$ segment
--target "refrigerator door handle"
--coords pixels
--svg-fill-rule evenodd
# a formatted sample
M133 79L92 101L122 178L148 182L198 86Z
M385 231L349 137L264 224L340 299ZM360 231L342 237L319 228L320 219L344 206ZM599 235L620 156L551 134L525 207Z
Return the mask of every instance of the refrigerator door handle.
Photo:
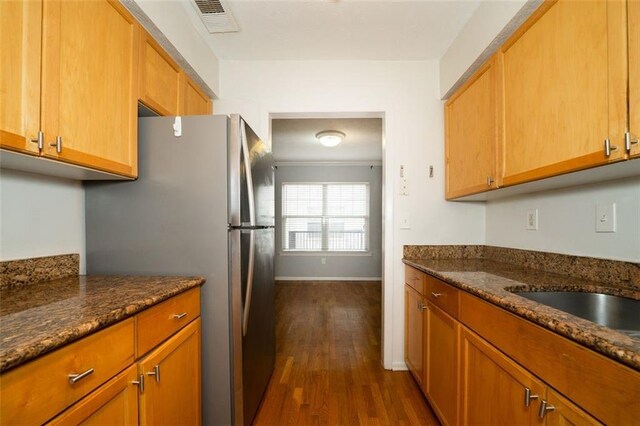
M240 122L241 132L241 139L244 161L245 172L247 187L248 202L249 206L250 226L256 226L255 204L252 175L250 153L249 153L247 137L246 132L246 126L245 122L241 118Z
M248 328L248 324L249 318L252 293L254 271L255 253L255 234L256 230L250 230L249 255L248 263L247 280L245 300L243 312L243 322L242 324L243 336L246 336Z

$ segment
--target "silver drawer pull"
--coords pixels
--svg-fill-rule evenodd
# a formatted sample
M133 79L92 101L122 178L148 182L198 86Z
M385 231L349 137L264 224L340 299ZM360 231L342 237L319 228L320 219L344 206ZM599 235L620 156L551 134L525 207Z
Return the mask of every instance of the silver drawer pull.
M68 379L70 384L74 384L84 378L90 375L95 371L93 370L95 369L91 368L86 371L82 373L78 374L70 374L68 375Z
M184 318L187 314L188 313L184 312L180 314L174 314L173 317L175 319L180 319Z
M536 394L531 394L531 389L525 386L524 391L524 403L525 407L529 407L531 403L531 400L534 400L539 398L540 397Z
M156 382L160 382L160 369L159 365L155 365L153 368L153 371L147 372L146 374L150 376L155 376L155 378Z
M542 400L540 406L538 414L539 419L544 419L545 415L549 412L553 412L555 409L555 407L547 402L546 400Z
M140 374L139 376L139 380L130 382L133 384L139 386L139 391L141 394L144 393L145 383L145 378L144 374Z
M444 293L439 293L433 292L431 293L433 297L438 298L444 295L442 294Z

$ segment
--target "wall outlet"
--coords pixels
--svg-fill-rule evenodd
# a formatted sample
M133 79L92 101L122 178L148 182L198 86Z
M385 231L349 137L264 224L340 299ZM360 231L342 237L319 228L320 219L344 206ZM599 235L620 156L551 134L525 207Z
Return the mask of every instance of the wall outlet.
M527 210L526 215L526 230L538 230L538 209L530 209L532 210Z
M609 203L607 204L600 204L596 205L596 233L612 233L616 232L616 203Z

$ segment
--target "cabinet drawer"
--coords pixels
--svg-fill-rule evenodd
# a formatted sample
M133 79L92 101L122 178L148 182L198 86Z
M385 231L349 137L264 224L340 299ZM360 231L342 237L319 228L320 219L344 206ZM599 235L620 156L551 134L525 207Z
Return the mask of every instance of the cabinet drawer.
M426 273L424 278L425 286L425 295L428 301L439 307L456 319L458 318L458 298L459 290L452 286L443 282L442 281L427 274Z
M156 346L200 315L200 288L194 288L180 295L176 296L137 315L137 356L141 356Z
M425 292L424 283L425 282L424 278L426 274L412 267L405 265L405 284L408 285L417 291L423 296Z
M640 410L640 373L601 355L568 339L494 305L462 291L460 298L460 319L464 324L532 373L558 391L570 397L572 401L590 414L606 424L626 425L637 424Z
M41 424L71 405L133 363L134 359L134 320L131 318L82 339L2 375L0 382L0 392L2 396L0 404L0 424ZM72 384L69 375L87 372L93 369L93 371Z

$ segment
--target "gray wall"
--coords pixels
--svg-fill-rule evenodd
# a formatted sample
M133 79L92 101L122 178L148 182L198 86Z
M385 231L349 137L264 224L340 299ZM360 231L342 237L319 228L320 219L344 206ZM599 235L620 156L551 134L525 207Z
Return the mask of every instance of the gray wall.
M382 166L331 166L287 166L279 165L275 173L276 227L276 249L275 274L278 279L297 278L307 279L318 278L370 278L377 279L381 277L382 256L381 220L382 214ZM282 182L369 182L370 192L370 252L365 255L303 254L283 254L282 249L281 196ZM326 263L322 265L322 257Z

